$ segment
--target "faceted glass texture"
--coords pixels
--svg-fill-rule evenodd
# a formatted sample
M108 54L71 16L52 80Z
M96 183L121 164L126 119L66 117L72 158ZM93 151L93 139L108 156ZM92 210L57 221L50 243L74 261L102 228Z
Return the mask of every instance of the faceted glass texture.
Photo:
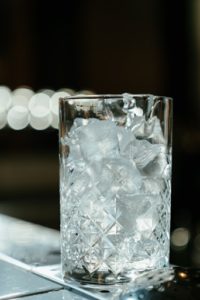
M64 278L74 279L84 283L110 284L128 281L134 272L163 267L169 264L169 246L171 195L171 172L172 98L149 95L134 95L125 93L121 95L97 95L77 97L68 97L60 100L60 199L62 269Z

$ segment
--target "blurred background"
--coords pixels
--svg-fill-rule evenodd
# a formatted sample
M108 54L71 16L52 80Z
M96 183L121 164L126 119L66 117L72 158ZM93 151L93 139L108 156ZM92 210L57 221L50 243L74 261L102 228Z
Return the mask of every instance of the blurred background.
M97 93L149 93L170 96L174 99L173 166L172 195L171 245L171 263L186 266L200 266L200 198L198 188L200 184L200 63L200 1L196 0L187 1L131 0L111 0L107 1L75 0L40 1L36 0L1 0L0 7L0 86L6 86L12 91L22 86L28 86L35 92L45 89L56 91L67 88L77 92L87 90ZM51 127L44 130L35 130L29 126L23 130L15 130L6 125L0 131L0 212L32 222L59 229L59 193L58 130Z

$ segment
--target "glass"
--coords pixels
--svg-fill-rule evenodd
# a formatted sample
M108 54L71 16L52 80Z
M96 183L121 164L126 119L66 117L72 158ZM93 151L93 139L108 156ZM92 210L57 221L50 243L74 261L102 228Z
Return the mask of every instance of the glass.
M82 283L97 284L111 284L129 281L138 272L168 266L169 262L170 217L171 203L171 165L172 135L172 98L149 95L134 95L125 93L120 95L107 95L73 96L60 99L59 143L60 147L60 203L61 225L61 252L62 270L64 279L76 280Z

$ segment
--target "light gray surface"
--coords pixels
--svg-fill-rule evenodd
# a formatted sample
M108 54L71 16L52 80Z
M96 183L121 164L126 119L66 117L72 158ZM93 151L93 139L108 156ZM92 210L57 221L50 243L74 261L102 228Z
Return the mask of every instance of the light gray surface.
M60 235L59 231L49 228L21 220L4 215L0 214L0 252L6 255L31 266L40 266L58 264L60 261Z
M40 293L41 289L41 280L45 281L46 280L51 286L54 282L62 288L66 288L67 291L71 286L63 282L61 274L60 259L60 236L59 231L28 222L4 215L0 214L0 294L0 299L11 299L29 293L30 294ZM102 295L97 294L83 289L78 286L73 287L76 296L76 292L81 294L85 297L95 299L102 299ZM20 273L20 275L16 277L16 273ZM3 267L3 262L5 262Z
M80 283L73 281L68 280L64 281L62 278L61 269L61 265L56 265L52 266L46 266L34 267L32 270L35 274L40 275L45 278L49 279L61 285L66 289L68 290L72 290L75 294L79 294L88 299L104 300L111 299L118 299L118 295L121 291L121 287L113 286L115 287L109 286L105 286L101 285L97 286L92 285L86 286L88 285L81 285Z
M83 296L78 295L66 290L62 290L60 291L56 291L45 293L34 295L21 298L24 300L84 300L87 298L83 298ZM88 297L87 299L89 299Z
M62 286L46 279L31 273L31 272L18 267L5 261L0 260L0 300L5 299L12 299L16 297L21 296L48 291L57 290L62 289Z
M185 294L184 285L188 292L192 299L199 300L200 276L200 270L185 269L174 265L173 275L175 279L169 277L168 268L162 270L162 275L159 270L155 270L155 274L149 273L140 274L141 276L134 278L131 282L122 285L100 286L102 285L95 286L81 285L77 282L67 281L63 281L61 273L61 268L60 261L56 264L52 264L52 260L49 260L48 253L54 249L58 249L59 245L59 233L51 229L8 217L0 215L0 300L21 300L82 300L86 299L91 300L108 300L131 299L147 299L151 298L149 287L159 288L162 277L164 284L160 287L166 289L166 293L159 294L159 299L165 299L168 293L174 292L174 299L182 299ZM138 287L142 287L145 291L145 295L140 294L136 295ZM184 284L185 277L180 276L180 274L186 274L186 281ZM170 290L176 282L176 289ZM45 264L49 261L49 265Z

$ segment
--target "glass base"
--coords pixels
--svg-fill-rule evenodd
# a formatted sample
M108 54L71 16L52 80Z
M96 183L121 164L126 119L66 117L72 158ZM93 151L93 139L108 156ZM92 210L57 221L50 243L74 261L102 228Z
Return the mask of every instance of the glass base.
M71 272L63 268L62 275L63 273L63 280L67 282L72 282L92 288L97 288L97 287L101 288L104 286L112 286L121 285L126 283L133 282L137 278L147 272L154 270L160 270L164 268L169 267L169 261L167 257L157 260L157 263L153 264L143 265L137 265L136 269L136 264L126 265L126 270L123 270L117 274L108 269L98 270L91 273L85 268L76 268Z
M74 281L78 282L83 285L87 285L89 284L94 285L95 288L97 284L98 285L108 285L128 283L131 279L127 273L127 276L123 274L114 275L110 272L101 271L97 271L91 274L82 270L75 272L69 273L65 272L64 275L63 279L66 281L71 280L69 281Z

